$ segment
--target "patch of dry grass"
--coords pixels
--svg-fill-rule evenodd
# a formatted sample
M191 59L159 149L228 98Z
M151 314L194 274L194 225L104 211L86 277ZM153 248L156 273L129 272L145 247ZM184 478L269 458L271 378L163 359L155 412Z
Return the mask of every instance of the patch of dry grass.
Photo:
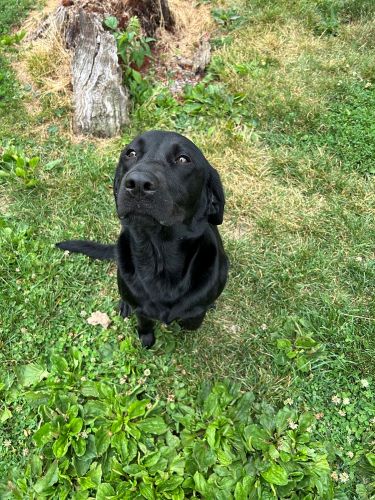
M211 163L219 170L223 183L226 189L226 215L223 231L226 236L233 239L240 239L255 231L264 231L266 226L276 227L278 233L283 234L305 231L307 235L320 225L320 215L327 207L327 202L324 196L319 193L306 194L304 187L286 179L282 179L273 172L272 153L256 136L251 140L243 136L240 129L230 134L224 125L217 128L209 138L203 134L196 134L192 138L202 149Z
M43 8L39 10L32 10L29 14L22 26L22 28L29 34L36 30L45 19L61 4L61 0L46 0L44 3Z
M0 214L6 214L11 204L11 199L8 193L8 191L5 185L0 185Z
M188 0L170 0L169 5L175 17L176 25L174 32L172 33L162 30L158 33L158 39L157 46L166 63L172 59L176 55L186 58L190 58L194 53L202 36L212 31L214 24L210 13L211 5L198 5Z
M65 47L59 34L56 29L51 28L43 39L37 40L33 42L24 55L27 70L34 83L40 90L42 95L52 94L56 107L70 106L71 97L71 54Z

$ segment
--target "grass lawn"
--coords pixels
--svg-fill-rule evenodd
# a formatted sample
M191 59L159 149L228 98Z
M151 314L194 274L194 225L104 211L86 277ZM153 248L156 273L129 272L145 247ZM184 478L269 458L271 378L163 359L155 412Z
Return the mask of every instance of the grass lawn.
M76 491L72 498L95 498L99 469L84 470L85 481L76 477L69 484L69 466L47 440L39 440L38 449L48 446L42 457L27 465L35 447L34 432L57 412L77 419L82 407L69 413L72 403L57 411L57 394L77 390L86 398L95 391L115 406L115 396L102 388L81 387L81 382L102 383L114 390L128 385L136 401L160 402L155 426L162 417L168 425L166 448L180 435L187 464L196 459L196 469L185 466L185 483L176 483L173 495L140 458L153 443L144 441L136 458L149 475L131 468L120 473L130 481L125 494L104 486L96 498L302 498L375 499L375 181L375 3L371 0L227 0L210 3L216 27L213 58L204 82L185 91L184 100L177 102L167 90L153 84L137 96L130 126L121 138L106 142L71 139L68 106L44 94L36 111L30 104L38 88L18 83L10 64L20 57L15 46L0 48L0 172L10 168L10 176L0 177L0 420L0 478L8 478L0 491L0 498L54 498L53 485L57 485L57 470L46 471L44 461L59 458L59 477L66 491ZM113 242L119 230L110 186L120 149L137 133L152 128L175 130L193 139L220 173L227 195L225 218L221 231L231 264L228 286L198 332L178 331L177 326L159 327L156 347L147 352L138 345L133 318L125 322L117 316L118 299L114 265L92 261L83 256L67 256L53 248L55 242L74 236ZM197 448L190 449L188 436L201 439L203 429L222 413L230 419L229 401L247 401L252 420L272 433L273 410L288 416L283 432L294 440L294 420L303 428L302 415L313 415L307 434L326 451L330 468L324 487L294 486L299 479L270 479L271 464L283 468L278 446L248 445L247 452L258 453L256 479L247 493L244 476L238 476L237 485L215 467L230 468L235 462L235 443L221 449L206 436L204 444L215 450L219 466L199 461ZM31 2L0 2L0 34L7 34L29 7ZM220 411L207 409L201 383L230 383L229 395L216 384ZM87 317L96 310L107 313L113 321L108 331L87 323ZM5 162L8 152L23 158L27 179L15 175L16 161ZM207 419L192 430L183 418L195 420L197 414ZM45 479L34 489L31 474ZM167 485L172 476L161 476Z

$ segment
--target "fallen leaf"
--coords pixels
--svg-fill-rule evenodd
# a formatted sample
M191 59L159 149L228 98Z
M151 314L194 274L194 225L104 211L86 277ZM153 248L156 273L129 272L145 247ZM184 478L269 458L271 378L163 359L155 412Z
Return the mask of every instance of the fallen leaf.
M105 329L107 329L111 323L111 321L107 314L99 311L96 311L91 314L91 316L87 319L87 323L91 325L100 325Z

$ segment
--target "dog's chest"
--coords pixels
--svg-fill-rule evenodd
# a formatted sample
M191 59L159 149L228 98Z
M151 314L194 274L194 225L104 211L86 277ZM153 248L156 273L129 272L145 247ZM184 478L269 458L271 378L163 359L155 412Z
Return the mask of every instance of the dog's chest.
M168 323L175 319L185 317L187 311L193 306L189 297L194 295L194 285L192 281L192 265L195 259L195 252L179 252L176 246L164 246L162 249L148 247L132 252L127 246L118 262L119 268L119 288L123 299L129 302L135 311L139 314Z

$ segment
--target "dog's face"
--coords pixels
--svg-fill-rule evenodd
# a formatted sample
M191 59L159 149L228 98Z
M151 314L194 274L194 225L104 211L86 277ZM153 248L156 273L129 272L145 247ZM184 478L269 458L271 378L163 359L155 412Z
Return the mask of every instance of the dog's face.
M139 223L140 218L147 219L149 223L154 223L169 226L185 223L189 223L194 219L202 219L206 218L209 223L217 225L222 223L224 206L224 194L218 173L208 162L200 150L188 139L176 133L160 131L149 131L135 138L121 153L114 180L114 192L118 216L128 224Z

